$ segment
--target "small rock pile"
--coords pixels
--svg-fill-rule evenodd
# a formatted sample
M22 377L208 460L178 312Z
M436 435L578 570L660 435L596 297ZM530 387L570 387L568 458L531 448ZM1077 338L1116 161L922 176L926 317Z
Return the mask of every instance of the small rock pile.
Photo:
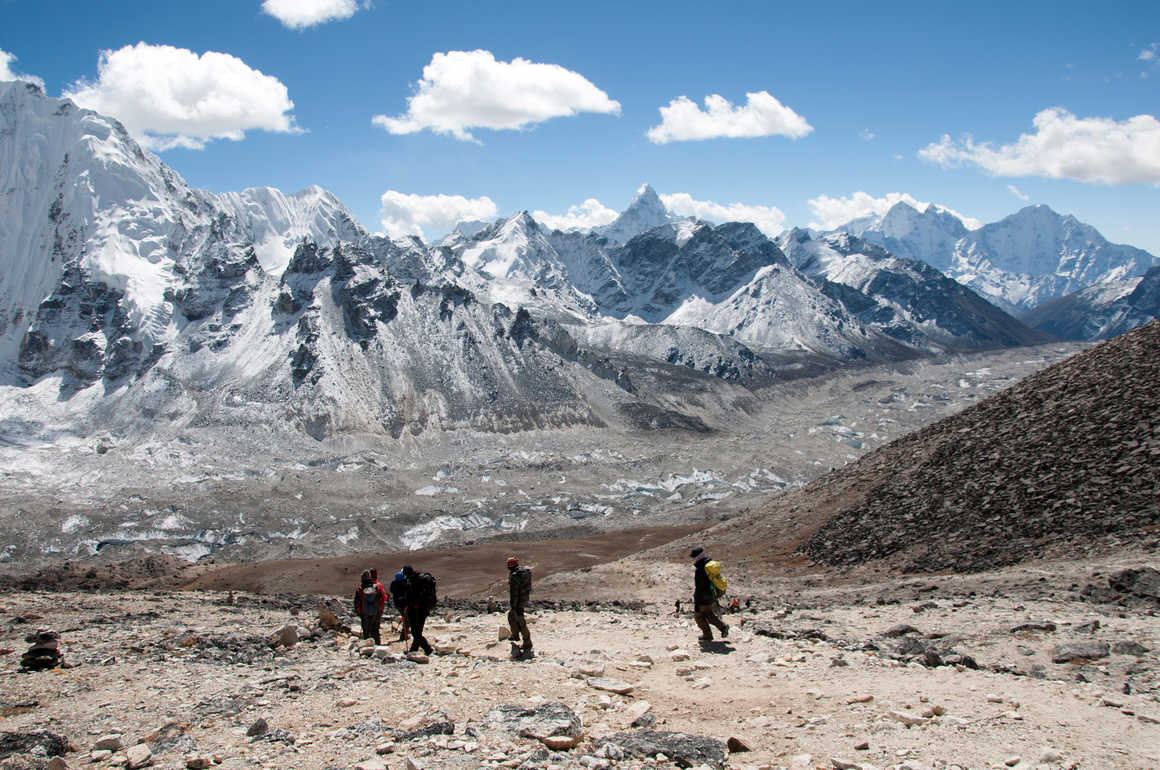
M40 629L24 638L32 646L21 658L21 668L27 671L39 671L55 668L63 664L63 657L59 650L59 634L53 630L45 629Z

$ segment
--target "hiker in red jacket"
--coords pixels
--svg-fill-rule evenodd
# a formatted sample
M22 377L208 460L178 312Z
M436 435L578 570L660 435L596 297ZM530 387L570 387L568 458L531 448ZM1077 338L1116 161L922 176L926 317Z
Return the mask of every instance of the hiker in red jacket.
M363 572L361 576L361 584L354 597L354 609L360 618L363 638L373 638L376 645L381 645L380 628L381 619L386 603L386 594L382 586L375 581L369 570Z

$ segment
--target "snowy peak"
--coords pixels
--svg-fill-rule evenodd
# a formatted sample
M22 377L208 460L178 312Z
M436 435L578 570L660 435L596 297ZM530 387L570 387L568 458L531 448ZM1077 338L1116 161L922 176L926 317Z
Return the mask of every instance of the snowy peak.
M668 211L654 189L649 184L641 185L630 205L610 224L593 231L613 241L625 243L634 237L672 221L673 217Z

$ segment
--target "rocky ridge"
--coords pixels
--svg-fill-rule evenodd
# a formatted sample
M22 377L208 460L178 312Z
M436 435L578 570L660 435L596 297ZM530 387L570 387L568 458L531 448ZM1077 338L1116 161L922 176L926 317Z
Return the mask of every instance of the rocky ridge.
M1015 386L952 417L903 438L860 460L857 464L880 475L866 490L812 534L803 549L813 560L830 565L851 565L885 558L909 571L982 569L1105 539L1157 539L1160 516L1160 382L1155 376L1160 347L1160 322L1154 322L1023 380Z

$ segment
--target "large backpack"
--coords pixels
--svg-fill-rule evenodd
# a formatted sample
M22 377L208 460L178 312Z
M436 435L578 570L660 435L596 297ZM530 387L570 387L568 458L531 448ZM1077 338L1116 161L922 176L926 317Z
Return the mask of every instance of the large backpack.
M360 615L367 618L374 617L380 613L380 603L379 590L377 586L373 584L361 588L361 596Z
M428 571L416 574L410 578L411 588L409 600L422 609L429 610L435 607L437 601L436 580Z
M726 593L727 585L727 580L721 573L722 565L717 560L711 560L705 563L704 568L705 573L709 580L714 599L718 598Z

